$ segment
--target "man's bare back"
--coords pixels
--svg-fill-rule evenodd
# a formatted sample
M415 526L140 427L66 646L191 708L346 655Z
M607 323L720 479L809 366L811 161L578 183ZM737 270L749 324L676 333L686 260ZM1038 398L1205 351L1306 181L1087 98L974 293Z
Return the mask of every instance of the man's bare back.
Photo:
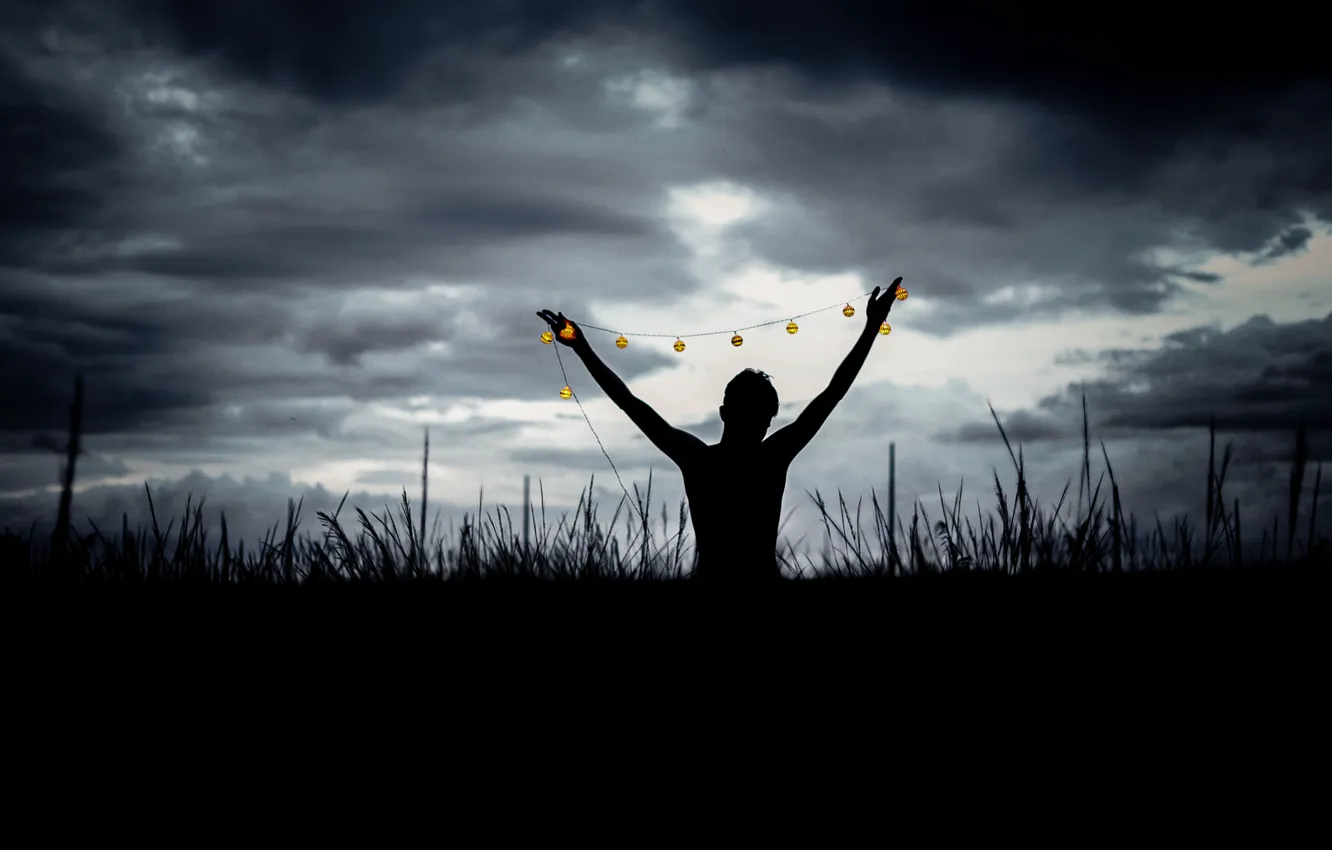
M723 443L705 446L679 461L693 524L699 560L695 576L702 579L726 579L755 580L781 578L776 552L783 497L790 460L764 442L755 448L729 448Z

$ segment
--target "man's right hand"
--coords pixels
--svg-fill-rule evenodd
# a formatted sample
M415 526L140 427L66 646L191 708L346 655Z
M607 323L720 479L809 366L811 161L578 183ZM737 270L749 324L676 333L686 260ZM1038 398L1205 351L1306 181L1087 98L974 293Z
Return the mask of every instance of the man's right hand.
M577 324L568 319L561 313L556 313L548 309L536 313L539 317L543 318L548 324L557 341L579 352L589 348L586 338ZM572 338L566 335L571 331Z

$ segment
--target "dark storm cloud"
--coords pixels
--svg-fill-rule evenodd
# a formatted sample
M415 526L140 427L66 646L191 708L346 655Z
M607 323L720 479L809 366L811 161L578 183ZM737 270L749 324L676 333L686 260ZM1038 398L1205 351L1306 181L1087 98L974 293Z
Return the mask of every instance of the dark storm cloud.
M423 3L254 2L227 0L182 3L171 0L129 0L123 4L150 39L162 41L186 52L218 57L231 70L267 83L292 83L320 96L346 99L377 98L393 94L408 73L438 41L442 32L434 23L417 18L429 8Z
M322 322L300 332L296 341L297 351L323 353L334 365L345 366L360 365L362 356L370 352L389 352L408 351L425 343L442 339L446 331L437 317L414 315L384 315L380 316L353 316L330 322Z
M598 34L611 38L635 28L656 40L656 47L684 69L706 71L762 66L790 67L812 82L834 85L874 78L933 94L1015 98L1096 119L1101 125L1133 129L1133 155L1161 153L1179 129L1217 121L1231 133L1257 138L1270 128L1246 109L1297 83L1327 80L1332 71L1316 27L1292 27L1281 16L1206 16L1196 7L1142 3L1116 4L1096 11L1094 23L1073 12L1021 11L982 2L955 2L942 6L851 0L782 0L764 5L761 15L744 0L606 0L524 1L443 6L412 0L328 4L302 0L267 2L141 0L125 5L140 26L186 52L218 57L235 72L271 83L290 83L320 97L353 99L391 96L429 53L442 47L500 61L526 54L560 38Z
M319 98L351 102L376 100L398 94L414 71L444 50L447 88L442 94L452 100L465 100L484 90L488 74L507 60L518 58L563 33L582 30L596 23L604 10L621 4L588 0L569 2L430 3L425 0L343 0L336 2L314 0L125 0L124 7L147 38L189 53L216 58L232 72L271 85L289 85Z
M1282 325L1260 315L1227 332L1211 327L1192 328L1169 335L1160 351L1108 351L1099 360L1108 366L1109 378L1072 386L1039 402L1040 411L1023 411L1012 417L1019 441L1080 436L1081 396L1085 389L1091 430L1109 435L1145 434L1176 429L1207 429L1213 418L1219 431L1241 432L1285 442L1302 421L1310 430L1311 460L1332 460L1332 316ZM980 420L939 437L949 443L993 440L993 422Z
M68 410L72 400L75 366L61 350L37 345L29 339L3 338L0 342L0 391L5 401L0 406L0 429L28 432L44 429L64 430L68 423ZM138 367L128 368L107 364L101 368L89 370L95 381L85 393L84 422L89 431L130 430L152 427L180 411L207 406L215 400L214 392L186 378L169 384L158 383L155 376Z
M0 51L0 199L0 266L22 266L44 246L67 239L84 226L119 184L114 171L122 156L120 141L100 119L95 108L69 93L40 82L22 69L14 58Z
M1260 315L1225 333L1214 329L1196 329L1167 336L1165 348L1156 356L1133 368L1124 378L1146 380L1148 391L1118 396L1107 407L1117 411L1105 421L1109 426L1143 428L1205 427L1214 412L1218 427L1243 431L1292 433L1301 421L1317 432L1332 429L1332 383L1326 365L1332 353L1332 315L1282 326Z
M0 454L0 493L11 493L28 491L51 487L59 484L64 463L63 454L53 451L46 455L29 453L23 454ZM131 472L130 468L120 460L97 454L89 454L78 459L76 469L80 483L98 482L110 477L122 476Z
M10 35L28 62L41 62L51 80L94 61L108 64L101 140L133 152L120 166L135 184L70 198L84 216L100 206L115 205L99 230L30 257L29 265L69 277L132 272L265 292L279 286L398 286L410 278L479 278L507 285L531 282L534 267L568 279L604 279L611 268L659 286L693 288L681 244L654 219L661 174L643 168L636 151L612 143L580 144L575 136L495 136L486 120L501 117L479 102L493 100L497 108L519 96L568 104L584 129L595 131L608 117L582 105L599 103L602 79L597 74L550 73L550 57L526 56L550 21L515 22L514 30L533 34L509 39L507 13L434 9L429 3L392 3L331 11L325 4L56 3L51 8L19 3L28 13ZM398 90L414 56L423 51L449 59L418 98ZM151 64L112 64L156 43L182 52L155 55ZM253 80L315 98L310 102L235 87ZM465 65L494 91L464 91L452 65ZM445 104L477 106L479 120L459 119ZM184 59L190 56L220 62L222 77ZM420 16L445 18L442 28L421 22ZM343 93L342 83L366 88Z
M409 200L396 210L360 214L346 211L334 215L319 209L291 209L285 221L264 221L263 215L242 216L243 203L228 210L228 219L239 221L239 229L227 233L224 222L185 238L184 245L138 251L128 255L104 255L55 263L50 269L66 274L138 272L174 278L218 281L232 287L262 288L304 281L322 285L361 285L388 272L404 276L467 267L477 245L500 251L508 242L574 235L635 238L641 248L647 248L647 238L655 235L653 226L640 217L621 214L564 199L539 197L531 194L504 196L522 189L493 184L486 195L446 192L414 204ZM449 250L468 253L450 258Z
M1075 427L1072 423L1058 422L1023 411L1019 411L1001 419L1006 435L1014 444L1021 443L1027 444L1045 441L1063 441L1075 437ZM992 420L966 423L953 432L939 435L943 442L968 442L993 443L996 438L996 427Z
M1317 151L1323 121L1305 129L1290 124L1319 113L1295 108L1273 114L1272 102L1299 92L1307 99L1298 105L1327 104L1327 89L1300 87L1327 83L1331 69L1319 35L1308 29L1296 33L1280 16L1205 16L1195 8L1171 8L1156 4L1116 4L1096 10L1093 22L1080 12L1052 13L1044 8L1026 13L988 3L961 2L928 8L889 3L867 4L846 0L821 3L794 1L766 4L762 15L745 15L739 0L670 3L671 48L697 67L722 68L762 64L790 69L819 89L870 79L881 80L906 91L927 95L1022 103L1042 119L1030 138L1024 170L1099 190L1151 188L1146 179L1183 146L1202 145L1224 148L1229 140L1262 146L1277 141L1305 154L1286 174L1291 183L1317 176L1327 185L1327 158ZM1247 199L1265 205L1262 196Z
M1081 349L1071 349L1058 353L1053 360L1054 364L1060 366L1070 366L1094 363L1106 364L1112 366L1140 362L1153 356L1154 352L1149 349L1138 349L1117 348L1113 349L1104 349L1094 353Z
M41 281L14 278L0 293L0 399L0 432L66 428L75 372L85 376L84 427L90 434L155 428L193 410L210 407L220 399L214 379L228 367L200 354L204 347L252 344L281 339L288 316L274 303L235 299L201 310L199 304L183 298L162 299L162 288L137 292L123 282L95 290L63 290Z
M1270 262L1292 254L1298 253L1304 250L1308 242L1312 237L1312 229L1301 226L1291 228L1279 235L1274 244L1266 251L1262 255L1257 262Z
M1183 143L1225 137L1263 144L1292 130L1267 107L1304 85L1328 83L1332 70L1316 27L1292 27L1279 16L1205 15L1196 8L1132 2L1096 10L1094 23L1075 13L1025 12L981 2L956 2L937 7L852 0L777 0L758 11L741 0L673 0L664 3L623 0L541 0L441 6L417 0L367 3L261 2L141 0L124 5L144 33L191 54L215 57L236 74L336 101L376 99L398 95L429 55L447 56L451 84L437 94L452 101L493 94L475 87L482 68L495 69L560 40L634 38L688 73L783 67L823 91L873 79L928 96L1013 100L1048 114L1044 141L1031 146L1031 164L1105 187L1140 181ZM1326 89L1311 88L1305 106L1326 105ZM1292 179L1328 178L1324 160L1314 176L1293 168ZM1302 138L1319 139L1313 127Z
M491 191L481 194L459 195L431 201L411 212L435 233L442 233L446 240L468 241L496 236L520 238L568 232L608 235L639 236L651 231L653 224L645 220L637 220L566 199L543 198L527 193L520 197L500 197Z
M940 92L1026 96L1075 108L1114 111L1133 121L1191 120L1173 107L1182 98L1206 108L1223 92L1261 98L1267 88L1330 72L1316 27L1291 26L1282 15L1204 16L1196 6L1135 2L1097 9L1091 20L1079 12L1021 11L982 2L957 2L931 7L902 2L866 3L855 0L775 0L760 12L744 0L514 0L485 4L434 4L418 0L319 2L312 0L126 0L122 5L144 34L189 52L217 57L235 71L272 83L290 83L327 98L365 98L391 95L435 47L472 48L499 58L523 54L562 36L584 34L608 25L659 31L677 62L697 70L780 63L799 68L813 78L837 81L876 75Z

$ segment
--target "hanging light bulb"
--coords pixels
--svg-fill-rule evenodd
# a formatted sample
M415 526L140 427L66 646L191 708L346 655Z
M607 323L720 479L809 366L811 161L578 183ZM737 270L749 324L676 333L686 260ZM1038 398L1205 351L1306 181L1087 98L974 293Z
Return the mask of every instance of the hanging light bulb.
M560 332L560 338L567 340L572 340L575 338L576 334L572 324L566 321L566 325Z
M896 293L896 300L903 301L907 299L908 295L908 290L901 288L899 288Z
M843 308L843 315L849 318L854 316L855 310L849 303Z
M888 322L884 322L879 329L879 333L883 335L887 335L891 333L891 327Z
M540 337L542 342L546 344L551 344L554 338L552 333L549 331L544 331Z
M565 399L569 399L572 395L572 391L570 387L566 385L563 389L560 390L560 394L561 398Z
M798 326L794 320L791 320L789 324L786 327L786 331L790 334L795 334L798 330Z
M623 349L628 346L628 341L626 337L621 335L616 339L615 344L618 348Z
M738 334L738 330L731 339L731 343L734 347L738 347L742 345L743 341L742 337Z
M678 338L674 344L673 347L676 352L683 352L685 349L685 343Z

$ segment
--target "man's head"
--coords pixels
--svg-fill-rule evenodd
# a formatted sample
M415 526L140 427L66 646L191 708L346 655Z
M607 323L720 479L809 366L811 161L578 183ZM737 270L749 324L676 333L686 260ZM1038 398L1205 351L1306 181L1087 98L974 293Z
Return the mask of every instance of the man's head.
M778 395L766 373L750 368L737 374L727 385L723 403L719 412L729 434L742 440L762 441L778 410Z

